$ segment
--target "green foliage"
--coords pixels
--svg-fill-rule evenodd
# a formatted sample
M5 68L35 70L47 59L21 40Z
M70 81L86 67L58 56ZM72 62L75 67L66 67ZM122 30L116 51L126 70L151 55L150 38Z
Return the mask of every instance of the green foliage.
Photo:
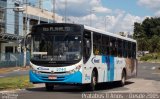
M140 57L140 61L144 61L153 62L160 62L160 53L150 53L152 54L147 54L143 56Z
M134 32L133 36L135 40L136 39L138 43L138 50L142 51L146 51L147 50L151 52L160 52L160 16L159 18L155 17L156 18L147 18L141 23L139 23L135 22L134 25Z
M149 55L144 55L146 56L142 56L140 59L140 61L148 61L149 59L153 59L153 56Z

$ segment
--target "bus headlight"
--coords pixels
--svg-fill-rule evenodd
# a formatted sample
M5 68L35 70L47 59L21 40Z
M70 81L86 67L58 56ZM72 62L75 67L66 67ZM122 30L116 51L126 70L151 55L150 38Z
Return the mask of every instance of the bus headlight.
M40 74L40 71L34 70L32 70L33 73Z
M39 74L41 72L36 70L32 67L32 66L31 64L30 69L31 69L33 73Z

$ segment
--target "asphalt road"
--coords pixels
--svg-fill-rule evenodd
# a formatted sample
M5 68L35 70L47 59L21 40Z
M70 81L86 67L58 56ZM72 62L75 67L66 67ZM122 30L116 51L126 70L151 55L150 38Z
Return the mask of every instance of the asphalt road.
M160 67L160 64L148 63L139 63L138 69L138 73L137 78L129 79L124 87L120 87L117 83L117 82L112 83L108 83L101 85L101 87L96 91L92 92L84 91L81 86L69 86L63 85L59 86L57 85L53 91L49 92L46 91L44 85L44 84L35 85L37 86L34 88L30 88L23 90L11 92L14 93L16 96L17 94L17 99L83 99L87 98L86 96L90 94L92 94L93 97L95 95L93 94L97 93L100 95L97 97L93 99L95 99L106 98L101 96L103 96L103 94L110 93L121 93L138 92L142 93L143 92L160 93L160 76L160 72L158 73L155 69ZM158 99L160 98L160 94L159 95L157 98L154 99Z
M137 71L138 75L137 73L137 78L141 78L151 80L155 80L160 81L160 69L158 73L157 70L158 72L158 68L160 68L160 63L139 63L138 66L138 73Z

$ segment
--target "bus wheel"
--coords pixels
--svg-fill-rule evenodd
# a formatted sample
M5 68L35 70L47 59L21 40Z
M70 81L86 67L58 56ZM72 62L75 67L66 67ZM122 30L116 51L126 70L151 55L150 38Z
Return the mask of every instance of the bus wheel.
M48 91L52 91L54 87L54 84L50 83L45 83L46 90Z
M94 91L97 83L97 77L95 71L93 71L92 74L91 78L91 82L89 86L91 88L88 88L92 91Z
M124 70L123 70L121 79L120 84L122 86L124 86L126 82L126 74Z

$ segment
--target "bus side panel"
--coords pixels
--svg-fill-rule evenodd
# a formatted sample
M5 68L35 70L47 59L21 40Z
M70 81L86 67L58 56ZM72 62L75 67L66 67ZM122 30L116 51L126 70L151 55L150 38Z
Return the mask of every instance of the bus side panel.
M82 67L82 83L84 84L92 82L91 81L91 74L94 67L93 63L92 62L92 57L90 57L90 58Z
M116 57L114 58L115 60L115 64L114 62L115 66L115 81L121 80L123 68L125 68L126 62L125 63L125 58Z
M125 59L126 65L127 78L135 77L137 73L137 60L135 59Z
M96 55L95 56L91 56L91 57L85 65L84 63L83 70L83 74L82 72L83 76L83 83L90 83L91 81L91 77L93 69L96 68L98 72L98 82L106 82L107 78L107 70L106 69L108 65L107 66L106 56L102 56ZM112 79L115 77L113 76L114 77L109 77ZM114 73L114 71L112 72L111 70L111 73ZM113 68L114 70L114 67Z

